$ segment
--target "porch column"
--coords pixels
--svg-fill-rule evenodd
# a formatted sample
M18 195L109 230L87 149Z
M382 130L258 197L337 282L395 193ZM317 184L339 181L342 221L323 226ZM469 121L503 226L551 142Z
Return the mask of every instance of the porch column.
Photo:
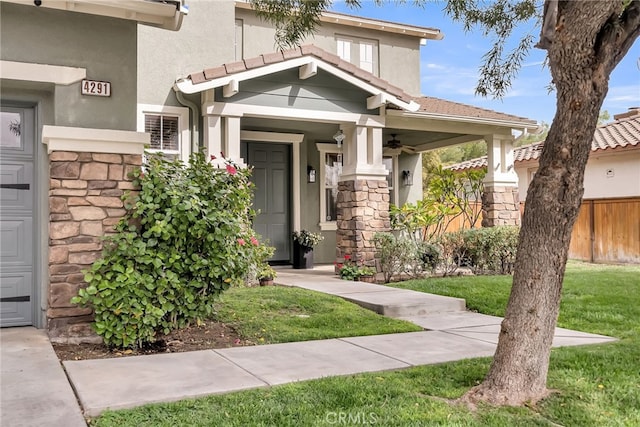
M389 206L389 191L386 179L388 172L382 162L382 129L378 128L350 125L346 125L341 127L346 137L344 141L344 168L338 184L337 207L337 262L343 262L345 255L350 255L355 262L375 267L375 248L372 240L375 232L390 231Z
M221 116L213 115L207 115L205 118L204 141L207 148L207 156L215 156L213 163L220 167L224 165L224 160L220 158L223 152L227 160L231 160L240 166L245 166L244 162L240 155L240 117Z
M484 192L482 198L482 227L488 227L506 225L520 225L520 216L518 184L518 177L514 169L513 146L513 137L509 135L494 135L485 136L488 152L487 174L484 180Z

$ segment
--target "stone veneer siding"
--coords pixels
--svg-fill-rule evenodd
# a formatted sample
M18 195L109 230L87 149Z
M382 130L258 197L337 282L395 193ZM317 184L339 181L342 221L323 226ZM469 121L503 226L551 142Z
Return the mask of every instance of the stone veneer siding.
M482 226L487 227L509 225L519 226L521 224L520 220L519 197L518 187L506 186L485 186L484 192L482 198Z
M65 342L101 341L89 326L93 318L92 309L78 307L70 302L81 287L86 286L82 271L89 267L102 253L102 237L113 231L113 227L125 213L122 197L125 191L134 189L128 174L141 165L141 155L132 155L55 151L50 154L49 223L49 250L48 261L49 282L47 316L48 330L52 341Z
M350 255L355 262L372 267L376 267L375 255L376 251L373 239L374 233L390 231L389 202L389 190L386 180L352 180L339 182L337 200L337 229L336 233L337 245L337 258L339 262L343 261L345 255Z

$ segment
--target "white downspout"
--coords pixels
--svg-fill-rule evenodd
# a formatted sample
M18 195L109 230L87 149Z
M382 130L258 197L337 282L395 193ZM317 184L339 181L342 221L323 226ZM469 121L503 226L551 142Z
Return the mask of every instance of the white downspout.
M175 90L176 98L180 104L190 109L191 113L192 128L191 131L191 144L192 152L197 152L200 150L199 141L199 120L198 108L197 104L184 98L183 93L178 90Z

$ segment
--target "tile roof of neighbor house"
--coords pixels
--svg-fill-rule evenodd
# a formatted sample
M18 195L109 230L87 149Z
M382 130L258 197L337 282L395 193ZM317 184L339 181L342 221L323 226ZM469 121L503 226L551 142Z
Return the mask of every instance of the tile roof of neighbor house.
M591 149L592 152L603 150L630 147L634 147L640 149L640 110L633 116L616 116L621 118L613 122L599 126L595 131ZM545 141L541 141L514 149L514 162L533 160L537 160L540 156ZM487 155L479 158L473 159L448 166L445 168L457 171L471 169L479 169L487 166Z
M337 56L314 45L304 45L293 49L265 54L250 58L191 73L187 77L194 85L268 65L304 56L313 56L330 64L392 95L405 102L414 101L420 105L419 112L452 116L496 120L523 122L527 124L536 125L535 121L525 118L459 103L432 97L417 97L410 95L400 88L342 59Z

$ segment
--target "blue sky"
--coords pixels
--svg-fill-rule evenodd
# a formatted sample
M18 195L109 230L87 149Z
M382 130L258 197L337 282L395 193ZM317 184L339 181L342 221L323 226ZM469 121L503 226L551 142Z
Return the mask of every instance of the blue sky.
M487 52L492 44L491 38L483 36L479 29L465 34L462 24L454 22L442 11L443 3L429 2L424 8L411 5L399 5L389 2L382 6L377 6L371 1L364 0L360 9L349 9L341 1L335 1L332 11L427 27L439 28L444 34L444 40L428 41L426 46L421 47L421 86L422 94L464 103L551 123L555 112L555 93L549 93L547 88L551 80L549 70L542 65L545 58L545 51L533 49L524 61L524 66L512 84L511 90L501 101L474 95L483 54ZM636 42L626 56L611 75L609 93L602 107L612 115L626 111L630 107L640 106L640 40ZM521 33L531 32L537 41L539 30L533 24L520 29Z

